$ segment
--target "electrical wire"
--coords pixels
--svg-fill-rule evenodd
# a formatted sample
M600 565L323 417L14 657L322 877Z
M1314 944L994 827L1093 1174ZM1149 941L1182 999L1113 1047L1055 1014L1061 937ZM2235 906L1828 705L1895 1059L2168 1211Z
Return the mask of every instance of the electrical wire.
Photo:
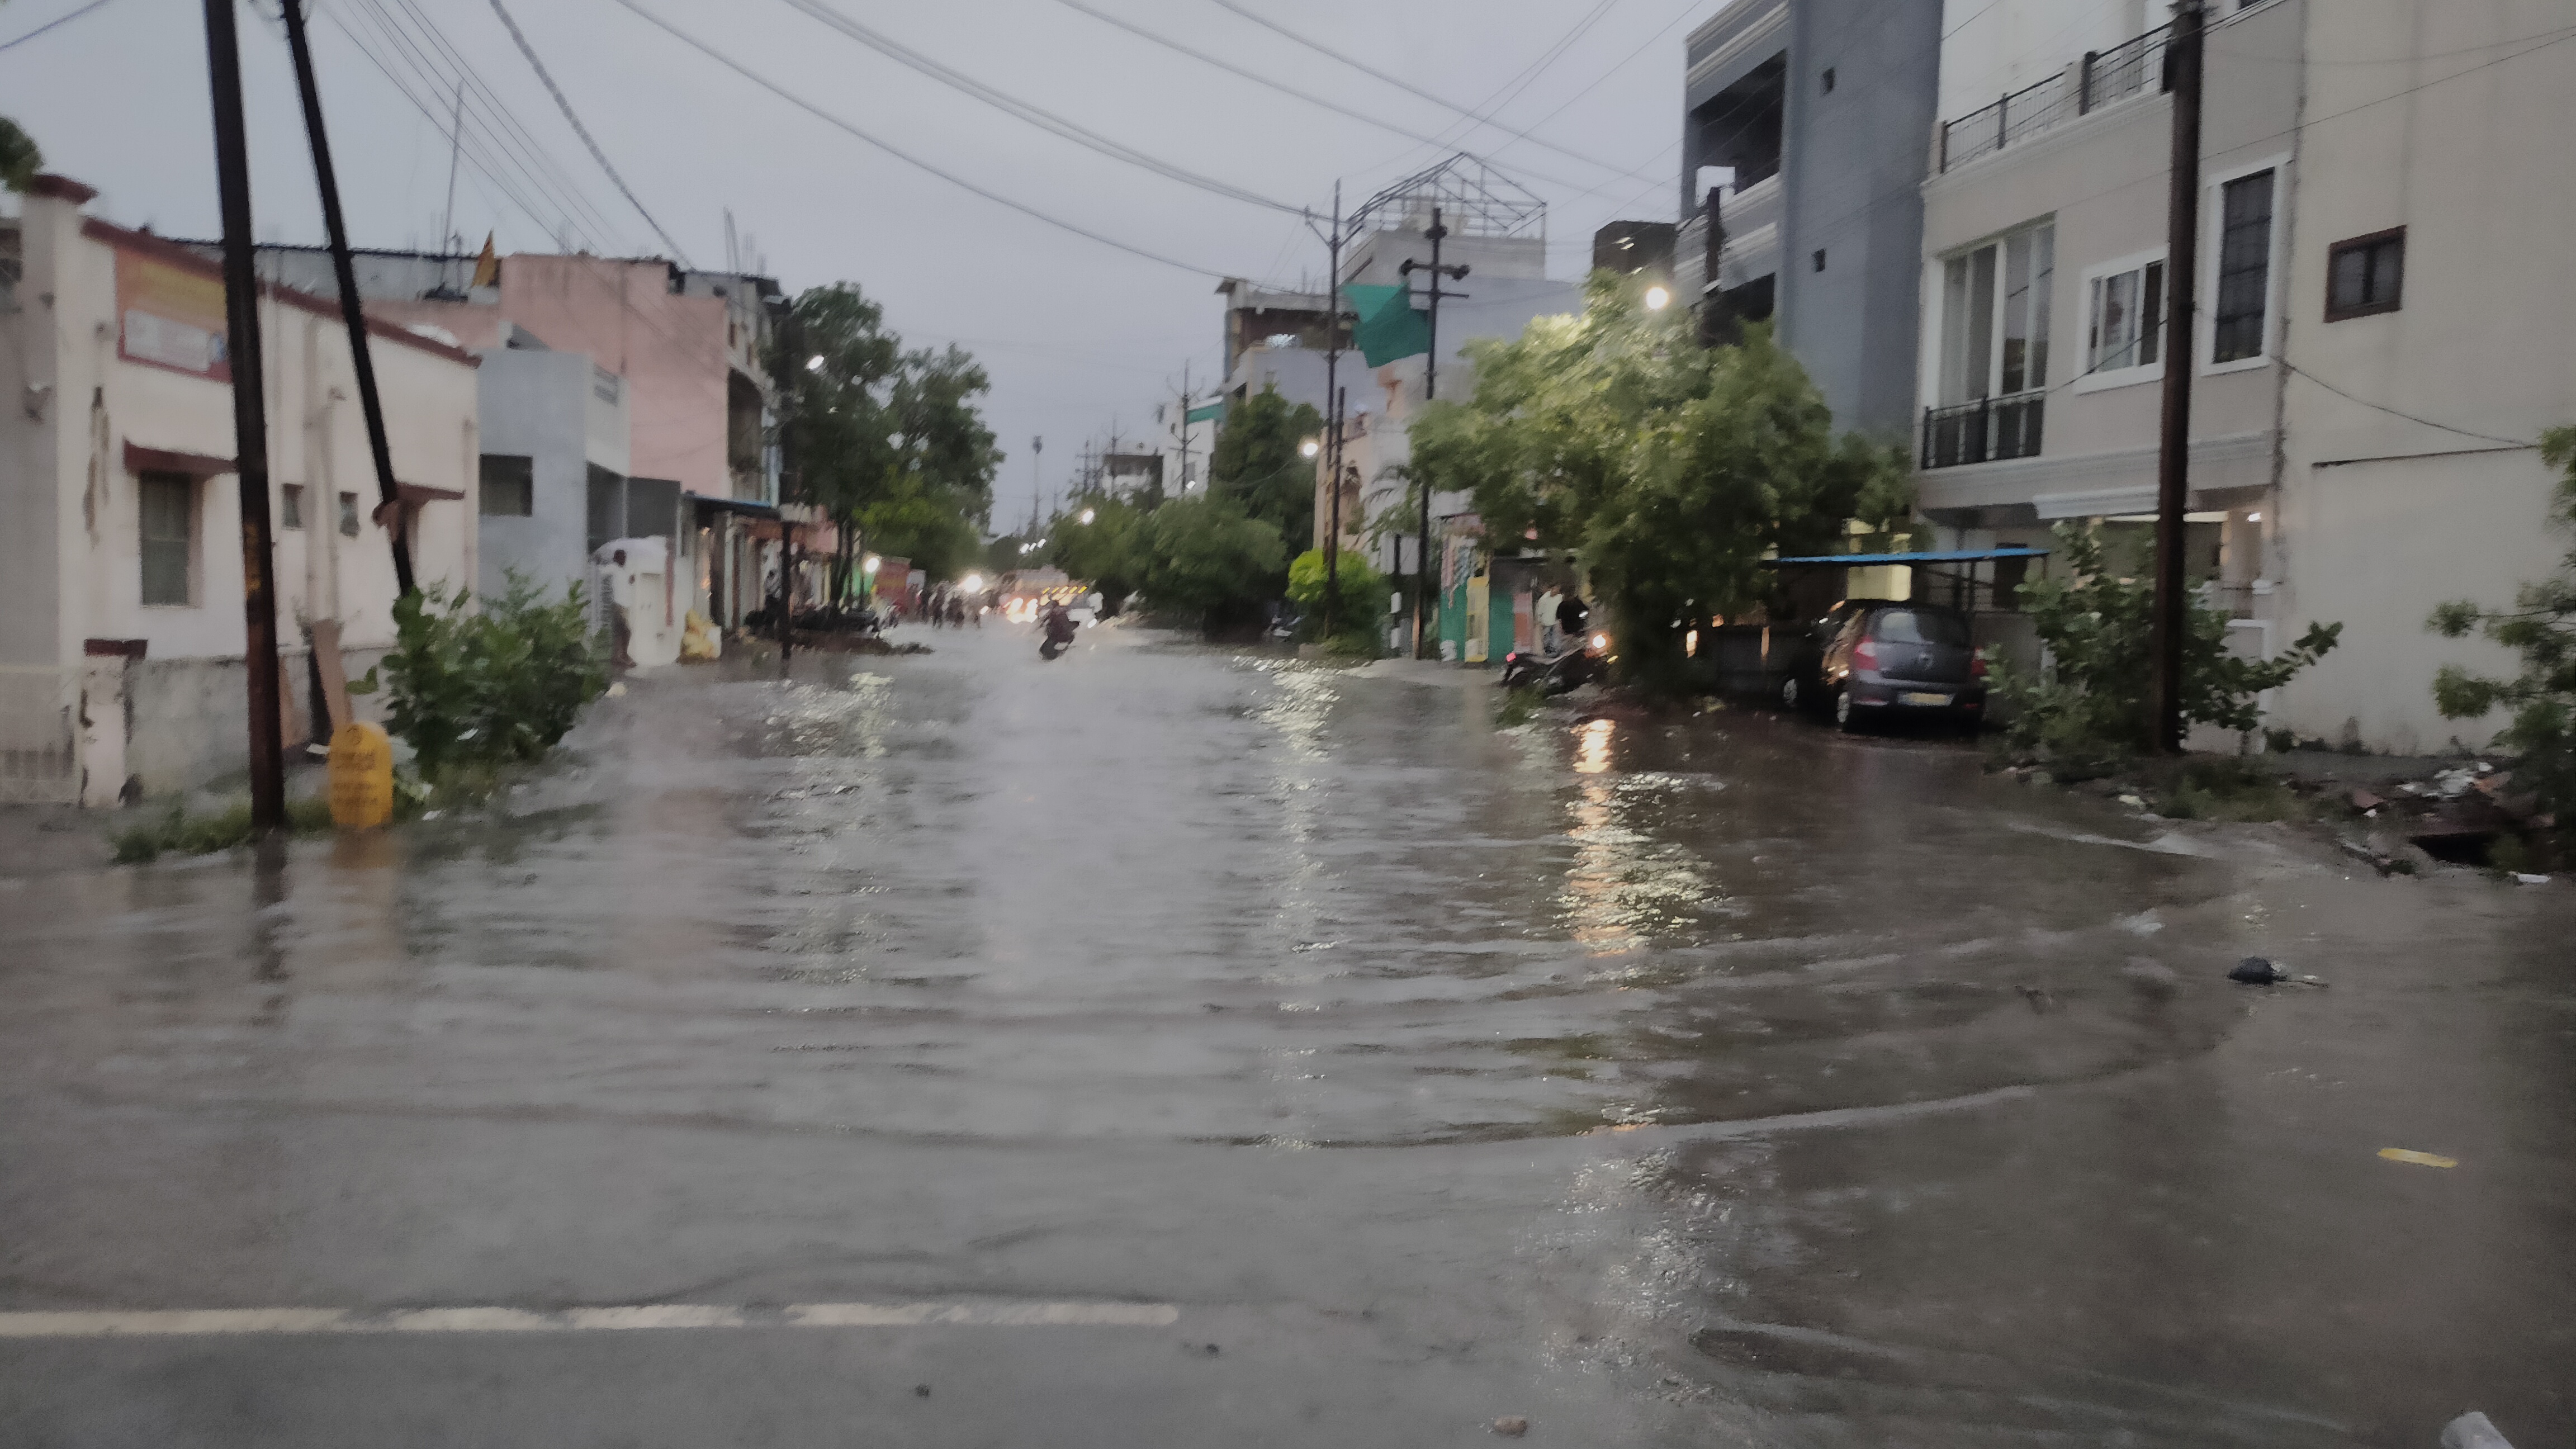
M562 113L609 179L676 257L686 266L688 261L684 250L649 212L609 159L500 0L490 0L492 8L502 21L522 54L555 101Z
M979 185L897 147L824 110L675 27L634 0L614 0L619 5L712 60L820 120L913 167L981 197L1046 224L1131 255L1205 277L1224 279L1229 273L1180 261L1096 232Z
M1211 0L1216 5L1304 47L1482 125L1488 126L1546 149L1626 177L1639 174L1632 170L1567 148L1479 113L1302 35L1248 8L1237 0Z
M48 32L102 8L111 0L91 0L89 3L6 42L0 42L0 53L31 41Z
M819 0L782 0L786 4L822 24L918 72L1019 119L1111 158L1227 199L1293 214L1302 214L1304 209L1162 160L983 83L846 16Z
M2357 396L2283 359L2280 364L2287 370L2335 395L2355 404L2408 421L2460 436L2506 445L2511 448L2524 449L2539 447L2536 441L2503 437L2454 426L2426 418Z

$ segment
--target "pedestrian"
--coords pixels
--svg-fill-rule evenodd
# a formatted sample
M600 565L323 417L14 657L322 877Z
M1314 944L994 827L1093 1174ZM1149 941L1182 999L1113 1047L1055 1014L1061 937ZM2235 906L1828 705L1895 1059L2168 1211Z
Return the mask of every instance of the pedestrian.
M629 669L635 667L631 652L631 630L630 607L633 596L633 581L627 570L627 552L623 547L613 550L607 590L612 628L612 668Z
M1564 599L1558 587L1552 580L1536 602L1535 616L1540 628L1540 654L1551 658L1560 651L1560 635L1557 621Z
M1581 648L1589 622L1589 607L1578 593L1569 593L1564 597L1557 610L1557 621L1561 644L1567 648Z

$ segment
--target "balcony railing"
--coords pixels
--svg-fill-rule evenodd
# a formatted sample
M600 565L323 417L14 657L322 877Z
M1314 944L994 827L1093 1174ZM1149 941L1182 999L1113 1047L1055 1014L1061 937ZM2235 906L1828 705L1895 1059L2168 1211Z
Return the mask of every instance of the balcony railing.
M1945 171L1995 152L2065 118L2069 101L2066 72L2061 71L1964 117L1943 124L1941 138L1941 169Z
M2037 456L2041 450L2046 390L2036 390L1950 406L1925 409L1921 449L1921 466L1924 470Z
M2107 51L2087 54L2080 68L2079 115L2144 91L2151 83L2161 90L2170 87L2165 62L2170 24L2147 32Z
M1939 169L1944 172L2000 150L2061 121L2082 115L2154 87L2166 87L2165 56L2170 25L2147 32L2107 51L2086 54L2082 62L1960 118L1941 124Z

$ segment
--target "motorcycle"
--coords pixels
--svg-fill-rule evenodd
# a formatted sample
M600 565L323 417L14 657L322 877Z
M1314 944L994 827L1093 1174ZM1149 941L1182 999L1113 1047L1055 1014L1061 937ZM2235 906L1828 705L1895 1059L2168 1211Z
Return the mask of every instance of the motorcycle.
M1043 619L1044 639L1040 651L1042 659L1052 661L1068 650L1073 642L1078 626L1067 611L1059 609L1051 612Z
M1593 632L1583 637L1578 645L1564 650L1551 658L1532 650L1514 650L1506 654L1499 683L1506 688L1534 687L1551 697L1606 678L1606 665L1610 640L1607 632Z

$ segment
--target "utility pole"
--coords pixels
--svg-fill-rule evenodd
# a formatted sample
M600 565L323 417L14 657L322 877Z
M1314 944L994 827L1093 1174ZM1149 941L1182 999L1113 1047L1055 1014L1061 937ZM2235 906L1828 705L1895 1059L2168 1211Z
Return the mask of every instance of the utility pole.
M455 98L451 134L451 170L448 182L439 245L452 252L459 249L453 235L453 217L455 193L461 156L462 138L462 114L465 92L465 81L460 77ZM451 288L460 295L462 288Z
M1398 270L1406 278L1417 269L1431 272L1425 402L1436 399L1437 329L1440 301L1445 297L1465 298L1465 293L1443 291L1441 279L1462 280L1470 271L1466 264L1445 267L1440 263L1441 245L1448 233L1441 219L1440 208L1432 208L1432 224L1425 234L1431 243L1431 257L1427 268L1407 258ZM1413 629L1415 658L1424 658L1431 643L1426 629L1431 596L1428 546L1430 539L1430 487L1427 479L1416 479L1420 494L1418 551L1417 600Z
M234 0L205 0L204 7L223 241L228 361L232 385L243 575L252 822L257 830L270 832L286 825L266 422L263 391L264 375L253 246L252 214Z
M1323 608L1325 637L1330 638L1337 629L1339 611L1338 560L1342 530L1343 391L1337 381L1338 356L1341 350L1341 312L1339 288L1339 255L1348 238L1344 231L1341 209L1341 182L1336 179L1331 226L1324 238L1328 249L1328 269L1325 288L1328 312L1327 383L1329 437L1327 441L1326 472L1330 480L1329 529L1324 553L1326 574Z
M1180 477L1176 480L1179 494L1186 497L1190 473L1190 416L1192 395L1189 360L1185 358L1180 399L1179 433L1181 458Z
M393 469L367 326L358 289L309 46L303 0L282 0L282 11L299 88L345 328L380 493L377 517L389 535L399 593L407 596L417 592L415 572Z
M2180 753L2183 744L2182 685L2187 602L2185 588L2191 387L2193 378L2204 33L2203 0L2177 0L2167 48L2172 100L2168 247L2159 464L2151 691L2153 747L2159 753Z
M1720 285L1720 268L1724 239L1720 187L1710 187L1705 200L1705 279L1697 319L1697 338L1704 348L1741 342L1741 328Z

